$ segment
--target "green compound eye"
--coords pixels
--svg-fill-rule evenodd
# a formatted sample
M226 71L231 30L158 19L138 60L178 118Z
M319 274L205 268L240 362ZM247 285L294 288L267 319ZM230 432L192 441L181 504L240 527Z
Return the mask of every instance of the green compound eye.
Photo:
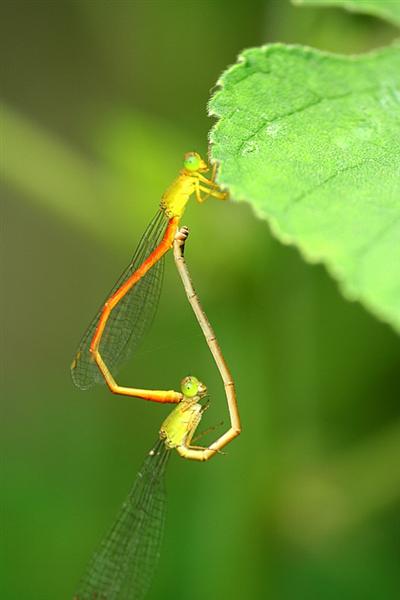
M200 168L201 164L201 157L195 152L190 152L185 155L184 160L184 168L190 171L195 171Z
M188 376L183 379L181 383L181 390L183 395L187 397L191 398L197 395L201 386L200 382L196 377L192 376Z

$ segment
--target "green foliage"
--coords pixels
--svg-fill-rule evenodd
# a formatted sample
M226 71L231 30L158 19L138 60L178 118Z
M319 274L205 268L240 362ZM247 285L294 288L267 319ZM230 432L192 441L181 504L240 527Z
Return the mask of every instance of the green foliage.
M274 233L282 242L296 245L309 262L323 262L339 281L346 296L361 301L374 313L400 330L400 154L399 131L400 47L395 46L357 57L347 57L325 53L308 48L274 44L244 51L239 63L228 70L220 80L221 88L211 100L210 112L220 118L211 134L212 158L222 163L218 182L229 189L233 199L248 201L260 217L268 220Z
M292 0L294 4L300 5L321 6L334 6L346 8L350 11L359 12L375 15L383 18L395 24L400 25L400 4L399 0Z

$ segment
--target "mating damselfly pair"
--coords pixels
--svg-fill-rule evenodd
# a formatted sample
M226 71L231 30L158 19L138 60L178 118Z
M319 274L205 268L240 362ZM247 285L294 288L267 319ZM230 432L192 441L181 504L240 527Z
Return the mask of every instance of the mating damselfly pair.
M159 210L146 229L128 266L115 285L83 337L71 367L73 381L80 389L86 389L99 381L105 381L112 393L177 405L160 427L158 442L149 453L111 529L92 558L74 596L75 600L139 600L146 595L157 562L165 515L165 497L164 476L170 449L175 448L182 457L193 460L206 461L214 456L240 433L241 427L233 380L214 333L195 291L184 256L184 249L189 230L179 225L189 198L193 193L199 203L210 196L223 201L226 197L215 181L215 166L210 180L204 175L210 168L195 151L185 154L183 167L175 180L163 195ZM174 260L187 296L223 380L230 419L230 428L208 447L194 446L191 442L207 404L202 403L207 393L207 387L194 376L187 376L182 380L180 392L172 390L151 390L121 386L116 382L112 373L137 347L153 319L157 307L162 281L164 255L173 247Z

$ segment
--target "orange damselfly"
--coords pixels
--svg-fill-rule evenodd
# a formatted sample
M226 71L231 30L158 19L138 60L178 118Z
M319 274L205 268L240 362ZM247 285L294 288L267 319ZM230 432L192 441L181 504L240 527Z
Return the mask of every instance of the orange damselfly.
M71 366L72 377L75 385L81 389L90 388L94 383L105 380L109 387L114 393L142 398L159 402L176 403L182 401L182 394L174 391L147 390L120 386L114 379L112 373L137 347L152 321L157 308L163 275L163 259L167 251L172 247L179 224L189 198L194 194L198 202L202 202L209 196L222 200L228 196L215 182L215 166L210 179L203 175L210 169L207 164L195 151L185 154L183 167L178 176L162 196L160 208L146 229L134 253L131 261L114 286L83 336Z

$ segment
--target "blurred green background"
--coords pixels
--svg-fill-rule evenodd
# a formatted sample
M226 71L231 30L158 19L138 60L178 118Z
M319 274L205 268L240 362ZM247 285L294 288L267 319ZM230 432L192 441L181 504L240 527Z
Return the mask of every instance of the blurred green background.
M82 332L129 258L161 195L181 166L183 153L194 148L205 154L210 123L205 106L218 77L244 47L275 41L303 43L334 51L361 52L389 42L396 31L381 21L336 10L293 8L285 0L211 1L18 1L3 1L0 16L2 88L4 244L11 249L3 253L3 338L3 474L2 599L69 599L91 553L119 508L168 408L111 396L103 386L86 393L73 388L68 368ZM192 464L173 455L167 477L169 504L162 556L149 599L177 599L395 599L399 588L400 484L399 341L390 328L374 320L359 304L346 303L322 267L307 266L294 249L279 245L246 205L209 201L203 206L191 202L183 222L192 228L186 255L199 293L235 376L244 432L221 456L206 464ZM205 418L206 425L228 424L222 385L168 256L164 289L156 322L137 355L118 376L121 382L142 387L176 388L182 376L193 372L208 384L212 405Z

